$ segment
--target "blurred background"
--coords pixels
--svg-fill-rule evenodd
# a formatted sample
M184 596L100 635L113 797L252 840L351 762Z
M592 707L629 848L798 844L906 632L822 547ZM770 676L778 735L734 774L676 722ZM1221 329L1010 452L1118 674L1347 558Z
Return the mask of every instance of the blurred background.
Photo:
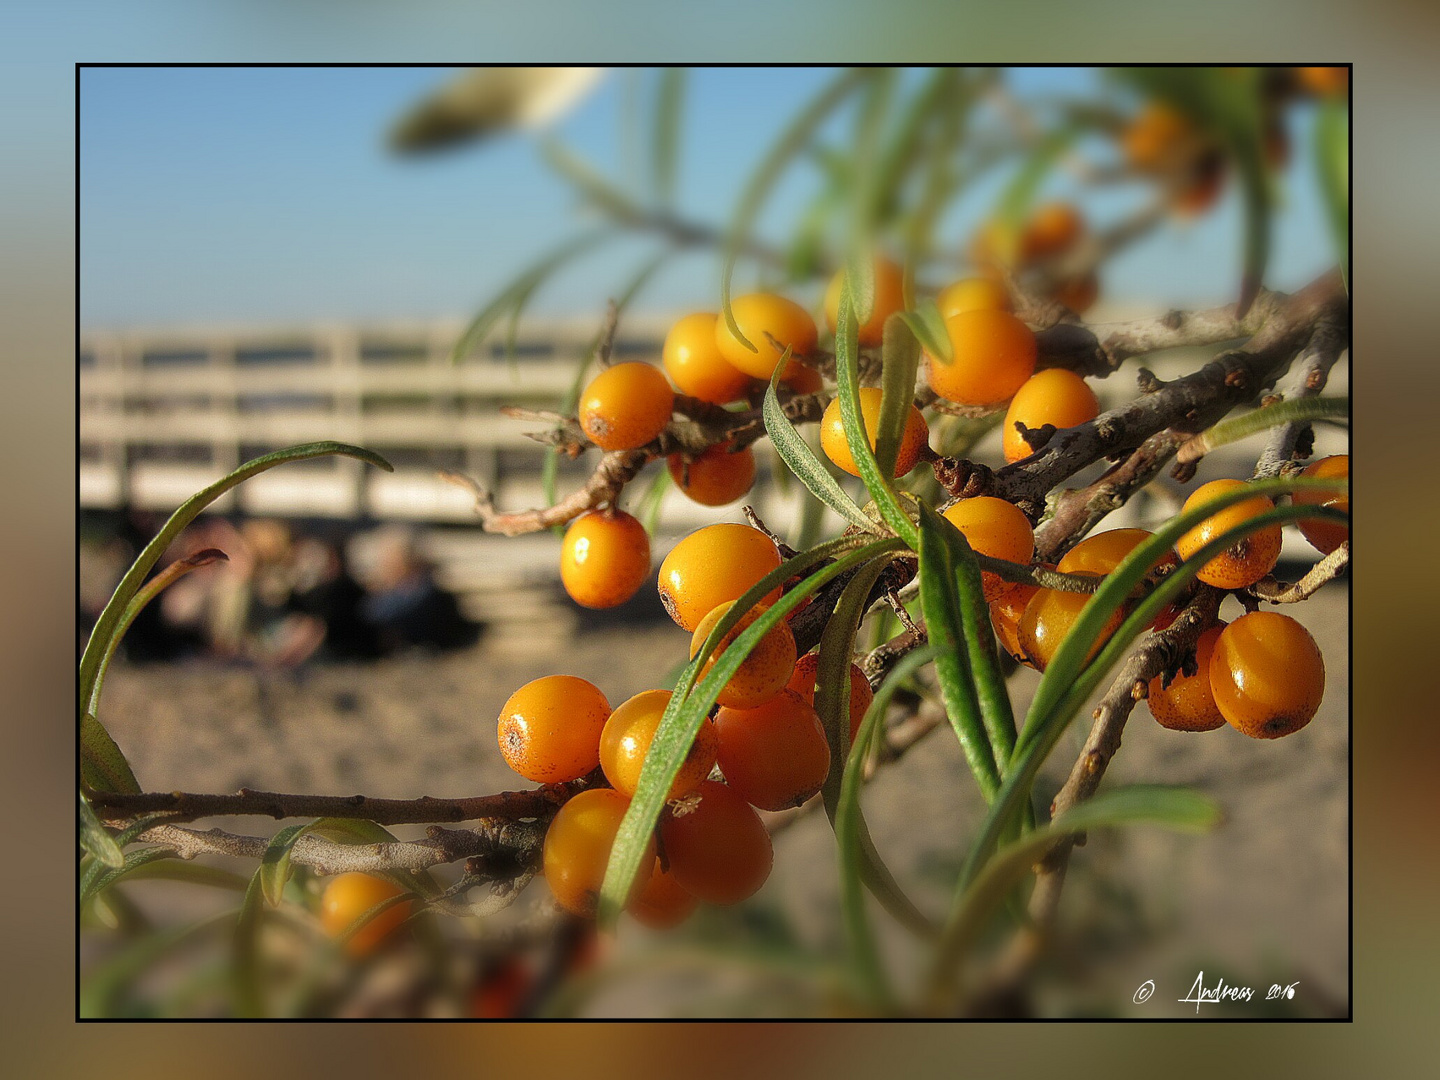
M166 560L217 547L231 557L176 584L131 628L106 688L105 720L149 789L467 796L516 786L494 747L493 719L513 688L558 668L596 681L613 703L665 681L685 651L652 586L615 611L587 612L567 600L556 579L559 537L482 535L460 472L485 484L505 510L537 505L579 483L594 461L567 461L525 435L543 424L501 416L502 405L561 410L594 347L609 300L621 305L616 357L657 361L667 327L687 311L718 309L721 241L751 173L797 112L843 74L831 69L575 69L521 76L440 69L89 68L80 71L79 643L130 561L178 503L243 461L286 445L332 438L376 449L397 467L388 475L346 459L289 465L244 484L186 532ZM1322 644L1330 674L1324 709L1308 730L1279 744L1255 744L1227 728L1204 740L1163 733L1138 709L1112 781L1191 783L1219 799L1228 823L1212 836L1097 835L1074 861L1060 949L1018 1015L1170 1017L1199 970L1241 985L1301 984L1296 999L1255 1005L1245 1016L1345 1017L1349 1010L1349 582L1340 581L1294 612ZM1086 320L1103 322L1234 301L1249 222L1239 167L1217 146L1162 161L1135 146L1152 94L1146 81L1092 68L1020 68L952 73L968 127L954 157L961 177L924 233L926 287L974 272L975 238L1007 215L1064 204L1115 251L1085 288ZM612 943L547 918L542 883L491 926L467 926L467 953L440 978L425 937L354 970L335 965L292 1006L304 1015L827 1015L840 1008L834 967L841 948L829 827L814 814L777 837L776 875L754 901L660 936L629 927ZM160 930L213 917L234 899L166 881L139 881L83 917L81 1007L93 1016L226 1015L225 941L147 955ZM1294 291L1335 265L1338 252L1315 147L1323 110L1345 109L1348 80L1280 68L1245 73L1265 122L1265 170L1275 193L1267 287ZM778 287L815 311L834 258L855 109L840 108L815 131L763 205L753 242L774 256L741 262L736 287ZM878 845L921 900L940 908L959 863L949 827L964 780L954 745L935 739L886 772L866 796ZM654 532L654 565L682 534L740 513L690 503L655 465L628 489L624 504ZM791 539L808 528L803 495L762 440L760 480L744 501ZM1190 488L1162 480L1101 526L1154 525L1172 515ZM1199 480L1250 475L1254 439L1206 458ZM894 75L895 100L914 100L952 75L916 69ZM1145 363L1164 379L1198 368L1214 350L1178 350ZM1094 386L1106 406L1134 395L1129 368ZM1041 787L1057 788L1085 732L1077 724ZM1294 536L1278 576L1298 577L1314 553ZM1316 455L1348 451L1345 429L1319 426ZM895 935L885 945L900 971L920 963L911 943ZM999 429L981 435L970 457L1000 465ZM1147 979L1179 991L1136 1005L1132 994ZM1036 678L1023 669L1012 680L1021 707ZM1349 362L1340 363L1329 392L1348 393ZM312 897L322 883L300 874L295 888Z

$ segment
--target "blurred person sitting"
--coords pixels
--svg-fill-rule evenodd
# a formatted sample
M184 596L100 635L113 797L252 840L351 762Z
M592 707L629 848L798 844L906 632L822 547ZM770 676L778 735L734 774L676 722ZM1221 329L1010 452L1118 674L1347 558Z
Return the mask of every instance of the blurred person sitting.
M462 615L455 596L439 587L434 580L434 567L419 551L418 538L410 528L395 526L379 531L373 567L367 582L370 594L363 603L364 614L377 634L381 648L390 651L411 647L433 650L457 648L472 644L478 637L479 627Z

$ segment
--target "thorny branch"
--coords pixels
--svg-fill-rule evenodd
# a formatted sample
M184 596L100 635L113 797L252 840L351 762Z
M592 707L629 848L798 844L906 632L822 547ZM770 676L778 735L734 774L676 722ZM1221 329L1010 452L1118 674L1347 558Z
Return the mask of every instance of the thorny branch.
M1348 539L1317 563L1298 581L1288 584L1276 581L1273 577L1266 577L1245 591L1253 597L1275 604L1282 604L1300 602L1309 598L1325 584L1341 575L1350 564L1350 545Z

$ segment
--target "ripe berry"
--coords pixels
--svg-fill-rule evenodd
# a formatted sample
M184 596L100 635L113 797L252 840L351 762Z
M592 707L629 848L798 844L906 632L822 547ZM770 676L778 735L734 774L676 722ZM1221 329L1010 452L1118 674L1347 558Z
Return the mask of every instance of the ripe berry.
M1251 535L1220 555L1210 560L1198 573L1199 580L1221 589L1241 589L1253 584L1271 571L1278 561L1282 541L1280 524L1273 524ZM1182 536L1176 543L1176 551L1182 559L1190 559L1199 549L1225 532L1274 508L1271 500L1263 496L1256 496L1222 510ZM1218 496L1245 487L1245 481L1231 479L1209 482L1193 492L1184 505L1185 512L1200 507Z
M1302 729L1315 715L1323 698L1325 679L1324 659L1309 632L1294 619L1276 612L1261 611L1244 615L1225 628L1217 640L1210 664L1210 682L1216 706L1234 728L1254 738L1278 738Z
M848 667L849 685L848 709L849 713L849 741L853 743L864 716L872 703L874 695L868 679L856 664L852 663ZM818 654L810 653L800 658L787 685L787 689L793 691L807 704L813 707L818 687L817 683L819 660Z
M1128 528L1110 530L1094 534L1079 543L1062 557L1055 569L1063 573L1089 573L1101 576L1111 573L1137 547L1154 535L1144 529ZM1168 553L1160 560L1159 565L1178 565L1178 560L1172 553Z
M674 928L690 916L698 904L698 900L679 885L673 874L663 869L657 858L652 872L639 894L633 898L627 907L627 911L642 925L658 930Z
M664 559L660 568L658 586L662 601L671 618L685 630L693 631L702 618L720 604L737 599L769 573L779 568L781 559L773 541L763 533L747 525L722 523L700 529L681 540ZM761 600L772 605L782 594L778 586Z
M958 501L943 511L943 516L958 528L976 553L1028 566L1034 554L1034 533L1029 521L1019 509L1005 500L989 496L976 496ZM992 572L982 571L982 584L986 601L994 601L1009 583Z
M607 451L636 449L656 439L670 422L674 404L674 394L664 374L652 365L636 362L615 364L597 375L584 390L579 403L579 422L586 435L600 448Z
M533 977L520 959L512 955L503 958L479 980L470 997L470 1017L478 1019L512 1019L518 1016L533 985Z
M885 258L876 258L873 262L873 299L871 317L859 326L858 343L863 347L882 344L884 324L891 314L904 310L903 287L903 270L899 265ZM832 279L825 296L825 312L828 325L832 332L838 332L838 308L847 272L842 268Z
M852 476L858 476L859 472L846 439L838 397L826 407L821 422L820 434L822 449L835 465ZM922 453L928 446L928 426L920 410L913 405L909 406L893 473L895 479L905 475L918 463ZM873 452L876 444L875 432L878 431L883 392L880 388L862 387L858 392L864 429Z
M1131 122L1121 137L1122 148L1131 165L1140 171L1156 171L1172 164L1181 148L1195 140L1194 127L1186 117L1167 104L1155 102L1147 105Z
M359 872L350 872L338 875L328 883L322 895L320 913L322 928L329 937L337 938L360 917L381 903L402 894L403 890L386 880ZM411 912L411 902L393 905L367 923L348 940L346 947L353 957L367 955L407 919Z
M762 636L718 694L719 705L745 709L758 707L782 692L793 671L796 661L796 643L789 623L782 619ZM727 647L767 609L765 605L757 605L745 614L721 639L701 669L699 680L704 678ZM734 601L727 601L708 613L693 632L689 654L693 659L714 627L733 606Z
M599 761L606 777L617 792L628 798L633 796L638 786L644 762L672 693L667 690L651 690L640 693L617 706L605 724L599 742ZM707 717L702 724L665 798L677 798L694 790L713 768L716 758L716 734L713 722Z
M1007 583L989 604L992 626L1002 647L1014 658L1024 663L1029 662L1019 638L1019 625L1030 599L1040 591L1038 587L1022 583Z
M717 760L730 788L758 809L776 811L800 805L820 790L830 769L830 753L820 718L812 706L791 690L784 690L759 707L747 709L720 708L715 719L719 743Z
M774 855L768 832L756 811L736 792L724 784L708 780L699 787L693 805L682 804L663 819L660 831L672 875L683 889L704 902L722 905L736 904L757 892L769 876Z
M941 397L961 405L986 406L1002 403L1013 396L1034 372L1037 356L1036 337L1025 324L1009 312L990 309L974 309L945 319L953 360L948 364L934 357L927 357L926 373L930 388Z
M731 309L737 326L757 351L753 351L734 336L723 316L717 319L715 330L717 347L724 358L733 366L749 375L769 380L788 345L793 355L805 356L816 348L817 330L814 321L805 309L788 299L774 294L752 294L733 299Z
M598 899L616 834L629 805L629 799L616 791L601 788L581 791L562 806L548 828L543 847L543 873L556 901L570 913L583 918L593 918L598 906ZM655 850L653 837L640 861L642 866L651 865ZM638 874L629 895L632 900L643 889L646 878Z
M532 782L550 784L572 781L589 773L599 764L600 737L612 710L601 690L582 678L565 675L551 675L530 682L513 693L502 708L498 724L498 741L502 756L512 769Z
M1038 372L1026 381L1012 399L1003 424L1003 452L1007 462L1014 462L1029 456L1033 451L1016 426L1022 424L1031 429L1038 429L1047 424L1062 430L1093 420L1099 413L1098 399L1083 378L1066 369L1055 368ZM1056 445L1053 437L1050 445Z
M1052 661L1063 640L1068 634L1093 594L1041 588L1028 602L1018 627L1018 642L1029 660L1039 671L1044 671ZM1117 609L1112 615L1084 661L1089 664L1123 622L1124 609Z
M744 398L752 384L750 377L729 363L720 352L716 342L715 325L719 316L708 312L688 315L676 322L668 333L663 346L663 364L673 383L683 393L714 404L721 405Z
M1077 315L1084 313L1092 307L1098 298L1100 287L1099 278L1093 271L1082 276L1070 278L1061 283L1053 292L1053 298Z
M1212 730L1224 726L1226 720L1216 705L1210 682L1210 670L1215 646L1226 624L1222 622L1203 632L1195 644L1196 675L1179 674L1166 688L1160 675L1152 679L1149 686L1148 703L1152 715L1162 726L1172 730L1197 732Z
M1310 66L1296 68L1296 76L1301 87L1318 96L1344 96L1349 87L1350 75L1348 68L1336 66Z
M815 394L824 388L824 382L822 377L816 369L792 359L787 364L780 380L795 394Z
M1012 306L1009 295L1003 284L990 278L980 277L960 280L943 289L937 299L937 306L942 317L946 319L967 311L985 309L1010 311Z
M1060 255L1072 248L1084 231L1084 223L1078 211L1074 206L1064 203L1049 203L1037 209L1022 231L1020 241L1020 261L1027 263Z
M1317 519L1303 519L1298 522L1299 530L1315 548L1324 554L1330 554L1350 538L1348 525ZM1314 461L1301 472L1302 477L1320 479L1349 478L1349 455L1337 455ZM1349 513L1349 492L1298 491L1292 494L1292 501L1297 504L1324 506Z
M744 495L753 485L756 469L754 452L748 447L733 452L727 445L713 446L697 457L687 461L683 454L673 454L668 457L667 466L673 481L680 490L695 502L708 506L721 506L732 502Z
M650 569L650 541L644 526L632 515L613 509L586 512L572 522L563 538L560 567L562 584L570 597L582 606L593 609L613 608L630 599L647 580Z

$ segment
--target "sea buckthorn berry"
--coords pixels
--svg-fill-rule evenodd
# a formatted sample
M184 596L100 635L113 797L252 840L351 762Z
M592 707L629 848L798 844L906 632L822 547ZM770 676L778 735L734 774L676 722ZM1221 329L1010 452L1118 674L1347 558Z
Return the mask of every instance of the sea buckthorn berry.
M1007 583L1005 588L1001 589L995 599L989 603L991 622L1001 646L1015 659L1025 663L1029 662L1019 638L1019 624L1030 599L1039 591L1038 587L1022 583Z
M1195 644L1196 675L1190 676L1179 674L1167 687L1163 686L1163 677L1158 676L1151 680L1148 693L1148 706L1157 723L1171 730L1196 732L1213 730L1227 723L1216 705L1210 682L1210 667L1216 643L1226 624L1222 622L1203 632Z
M633 516L618 510L588 511L576 518L567 529L562 544L560 571L562 583L567 593L576 603L591 609L613 608L630 599L647 580L650 570L650 541L644 526Z
M1297 524L1304 537L1320 552L1328 555L1349 539L1349 525L1318 519L1301 519ZM1305 468L1300 475L1307 478L1322 479L1349 478L1349 455L1336 455L1317 460ZM1297 491L1291 495L1294 504L1325 506L1349 513L1349 492Z
M943 511L943 516L956 526L976 553L1028 566L1034 554L1034 533L1029 521L1018 508L1002 499L989 496L977 496L958 501ZM1009 583L992 572L982 571L981 575L985 598L988 602L996 599Z
M637 362L615 364L597 375L585 388L579 403L579 422L586 435L600 448L607 451L634 449L645 445L657 438L670 422L674 406L674 394L663 372L649 364Z
M640 893L631 900L626 909L636 921L652 929L660 930L673 928L690 916L698 905L698 900L679 885L673 874L662 868L657 858L650 876Z
M1010 311L1012 307L1010 296L1003 284L990 278L981 277L960 280L943 289L937 299L937 306L942 317L946 319L967 311L982 309Z
M675 485L693 501L708 506L722 506L738 499L753 487L756 469L754 453L749 446L734 452L726 444L709 448L696 458L687 461L683 454L669 455L667 466Z
M852 662L848 667L849 687L848 709L849 713L849 741L853 743L864 716L873 700L873 691L863 671ZM818 688L817 684L819 661L818 653L810 653L800 658L787 685L787 689L793 691L807 704L813 707Z
M758 707L782 692L793 671L796 661L796 643L789 623L782 619L762 636L719 693L717 700L720 705L745 709ZM758 605L745 613L721 639L702 668L698 678L703 679L726 648L767 609L765 605ZM692 636L690 656L696 655L714 627L733 606L734 601L728 601L714 608L697 626Z
M814 321L806 310L789 299L773 294L751 294L734 299L730 307L736 323L743 334L758 351L752 351L732 333L723 315L717 319L715 331L717 347L727 361L746 374L769 380L788 345L793 355L805 356L816 348L817 330Z
M830 769L830 753L820 718L814 708L793 691L784 690L759 707L747 709L720 708L715 719L719 743L717 760L730 788L759 809L777 811L800 805L820 790Z
M672 693L667 690L650 690L638 694L616 707L604 727L599 744L599 760L605 775L615 790L627 798L632 797L637 789L644 762ZM707 717L702 724L665 797L672 800L692 791L703 781L715 764L717 744L714 723Z
M1081 541L1061 558L1056 568L1061 573L1089 573L1102 576L1113 572L1130 553L1153 535L1147 530L1132 528L1110 530L1094 534ZM1172 553L1168 553L1160 560L1158 565L1178 565L1178 560Z
M1074 206L1064 203L1051 203L1038 208L1022 230L1020 242L1020 256L1022 263L1054 257L1067 251L1079 240L1084 230L1083 218Z
M1007 462L1014 462L1029 456L1033 451L1016 426L1018 422L1033 430L1048 424L1062 430L1093 420L1099 413L1098 399L1083 378L1066 369L1054 368L1037 372L1022 385L1010 403L1003 425L1003 452Z
M1037 358L1037 347L1034 333L1010 312L990 309L974 309L945 319L953 360L948 364L937 358L927 356L926 374L930 388L941 397L961 405L986 406L998 404L1011 398L1034 372Z
M1099 297L1100 286L1098 277L1093 271L1082 276L1068 279L1060 284L1053 294L1054 299L1076 314L1083 314L1091 308Z
M695 799L672 810L661 823L660 832L672 874L680 887L703 902L721 905L736 904L756 893L768 878L774 858L770 837L761 818L742 796L723 783L706 780L697 791Z
M552 893L562 908L579 917L590 918L596 914L599 896L616 834L629 805L629 799L617 791L594 787L576 794L560 808L547 830L543 848L543 872ZM640 861L642 866L650 865L656 855L653 837ZM647 878L638 874L628 897L632 901L644 887Z
M470 1017L478 1019L510 1019L518 1017L535 981L524 963L516 955L503 958L481 977L471 994L470 1003Z
M1280 524L1273 524L1253 534L1205 564L1197 576L1201 581L1221 589L1240 589L1252 585L1271 571L1278 561L1282 540ZM1203 546L1233 528L1272 509L1274 504L1266 496L1256 496L1222 510L1182 536L1175 545L1180 558L1188 560ZM1185 512L1196 509L1219 496L1245 487L1245 481L1231 479L1210 482L1193 492L1184 505Z
M1052 661L1062 641L1070 631L1093 594L1041 588L1028 602L1018 628L1019 643L1029 661L1042 672ZM1086 658L1086 663L1092 660L1123 622L1124 608L1114 611Z
M1189 119L1167 104L1156 101L1147 105L1131 122L1122 134L1121 143L1126 156L1133 167L1142 171L1155 171L1170 165L1182 147L1196 139L1194 129Z
M816 369L792 359L787 364L781 378L783 384L796 394L815 394L824 388L824 381L821 375Z
M859 470L850 451L841 415L839 398L829 403L822 417L820 434L822 449L836 466L852 476L859 476ZM920 410L913 405L909 407L893 474L895 478L906 475L918 462L923 451L928 445L928 426ZM883 391L879 388L863 387L858 391L864 428L872 451L877 443L875 433L879 427Z
M1309 632L1294 619L1278 613L1263 611L1244 615L1226 627L1217 640L1210 664L1210 681L1215 703L1226 720L1236 729L1254 738L1279 738L1305 727L1317 712L1324 694L1325 672L1322 654Z
M967 252L971 262L984 273L995 274L999 266L1012 266L1017 260L1020 250L1021 234L1018 228L998 220L991 220L978 229L970 241Z
M665 339L662 356L665 369L677 388L683 393L708 402L721 405L744 398L751 385L751 378L728 362L720 352L716 340L715 325L719 316L713 313L695 313L684 317L674 324Z
M743 524L721 523L700 529L681 540L661 563L658 585L661 599L671 618L685 630L692 631L707 614L720 604L737 599L769 573L779 568L781 559L773 541L759 530ZM778 586L761 599L767 606L780 598L782 590Z
M403 890L386 880L359 872L339 874L327 884L322 895L320 914L322 928L329 937L336 938L346 931L356 920L382 902L401 895ZM409 901L391 906L367 923L348 940L346 948L354 957L368 954L401 925L410 916L411 906Z
M1301 87L1318 96L1342 96L1348 91L1350 80L1349 68L1337 66L1309 66L1296 68L1297 79Z
M1171 208L1181 218L1195 218L1212 208L1218 201L1222 193L1226 176L1226 165L1224 156L1217 153L1206 153L1199 156L1195 162L1188 168L1185 180L1171 195Z
M530 682L513 693L502 708L498 724L498 743L506 763L523 777L536 783L555 784L577 779L591 772L599 763L599 750L602 732L611 713L610 705L599 689L584 679L566 675L551 675Z
M878 258L873 261L873 299L871 315L858 329L858 343L862 346L874 346L882 344L884 325L889 316L904 309L903 286L903 270L899 265L885 258ZM838 332L838 313L841 294L847 272L842 268L832 279L825 296L825 311L828 327L833 332Z

